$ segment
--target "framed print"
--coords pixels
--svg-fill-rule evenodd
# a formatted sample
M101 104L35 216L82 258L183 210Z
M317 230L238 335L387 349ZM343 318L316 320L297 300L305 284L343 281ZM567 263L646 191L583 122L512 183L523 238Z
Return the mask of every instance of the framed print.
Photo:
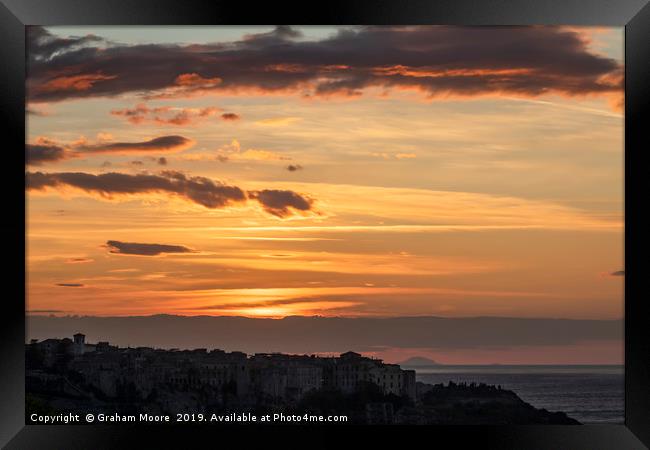
M220 1L4 1L2 8L3 109L8 158L3 179L9 203L4 228L9 250L6 279L1 443L9 448L120 448L144 436L153 447L178 447L236 437L245 446L255 439L337 444L344 433L376 443L414 437L462 447L515 448L646 448L650 441L650 345L644 324L649 312L640 285L639 260L644 251L641 156L647 147L650 7L644 1L532 2L335 1L304 11L279 4L256 6Z

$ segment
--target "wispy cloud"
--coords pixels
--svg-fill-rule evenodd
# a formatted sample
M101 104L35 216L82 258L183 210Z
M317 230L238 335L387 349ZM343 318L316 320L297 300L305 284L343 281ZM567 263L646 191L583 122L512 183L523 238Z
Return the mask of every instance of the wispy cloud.
M243 149L239 141L234 139L228 144L223 145L214 151L210 152L190 153L182 156L182 160L195 161L216 161L224 163L230 161L288 161L292 158L274 151L256 148Z
M393 159L397 160L408 159L414 159L418 156L414 153L399 153L379 152L372 152L371 156L388 160Z
M256 125L269 126L287 126L302 120L302 118L298 117L276 117L270 118L260 120L255 122Z
M146 103L141 103L132 108L116 109L111 111L111 115L125 118L129 122L134 125L147 124L168 125L185 126L198 124L210 118L217 117L225 121L234 121L240 119L240 115L233 113L221 113L221 109L216 107L192 108L163 106L155 107L149 107Z
M67 265L68 264L85 264L89 263L94 262L94 259L90 258L82 257L73 257L75 258L70 258L66 260Z

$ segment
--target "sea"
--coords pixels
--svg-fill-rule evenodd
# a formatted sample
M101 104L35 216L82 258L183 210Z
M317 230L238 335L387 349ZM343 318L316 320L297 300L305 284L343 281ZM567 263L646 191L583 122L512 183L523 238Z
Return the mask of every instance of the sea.
M483 365L436 365L434 366L402 366L403 368L416 370L416 381L433 384L453 382L472 382L499 385L503 388L514 391L520 398L534 406L552 411L561 411L584 424L624 423L624 366L614 365Z

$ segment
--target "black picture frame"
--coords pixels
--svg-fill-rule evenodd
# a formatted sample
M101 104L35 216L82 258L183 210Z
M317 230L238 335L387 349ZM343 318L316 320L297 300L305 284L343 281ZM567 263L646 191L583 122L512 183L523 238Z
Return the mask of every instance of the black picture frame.
M0 224L6 249L3 274L5 290L1 315L6 321L1 328L0 443L8 448L129 448L136 437L147 438L147 448L167 448L178 442L185 443L179 448L189 448L201 434L215 445L225 442L224 434L229 434L245 446L251 438L284 439L289 432L297 445L327 444L340 445L339 431L356 431L368 446L394 438L404 445L438 445L442 442L453 442L454 447L477 446L488 448L538 449L640 449L650 445L650 336L645 325L649 310L642 289L641 259L647 249L644 231L648 228L640 193L648 192L648 184L641 158L650 145L646 130L650 115L650 7L647 0L448 0L332 0L325 2L304 2L300 5L277 2L254 3L213 0L2 0L0 7L0 113L5 143L2 181L6 214ZM25 425L24 405L25 283L25 218L24 161L20 148L25 142L25 25L180 25L267 24L272 23L308 25L337 24L547 25L601 25L625 27L625 212L625 425L433 427L376 427L359 430L348 426L303 427L297 426L247 428L216 426L193 426Z

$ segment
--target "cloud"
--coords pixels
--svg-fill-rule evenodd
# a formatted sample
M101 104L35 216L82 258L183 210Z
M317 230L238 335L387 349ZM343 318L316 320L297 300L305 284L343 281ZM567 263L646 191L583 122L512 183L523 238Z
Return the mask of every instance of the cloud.
M417 155L413 153L398 153L393 156L397 159L413 159L417 157Z
M284 43L285 41L301 37L302 33L298 30L288 25L279 25L274 30L264 33L248 34L244 36L244 41L255 46L264 46Z
M300 170L304 169L303 168L302 166L297 164L295 165L291 164L293 165L288 165L286 168L288 171L293 172Z
M38 26L29 26L27 32L27 44L30 49L29 56L30 60L39 61L47 60L55 55L82 48L86 46L106 42L100 37L91 34L81 37L73 37L63 38L53 35L42 27Z
M93 262L94 260L90 258L80 257L76 257L78 258L70 258L66 260L67 265L68 264L83 264Z
M386 91L393 89L415 89L430 99L457 96L506 95L532 97L552 93L570 96L622 94L622 67L619 62L591 50L586 35L578 30L552 26L461 27L457 26L369 26L341 29L334 35L318 40L296 40L297 30L281 26L272 32L248 35L238 42L183 45L161 44L120 45L103 41L97 37L61 38L40 27L30 26L28 30L28 90L30 102L51 102L69 99L137 93L150 98L194 95L212 91L271 93L295 93L302 96L361 95L367 88L376 87Z
M176 125L178 126L191 125L215 116L219 113L220 109L215 107L195 108L191 108L171 107L167 106L151 108L145 104L141 103L132 108L118 109L110 111L111 115L123 117L129 122L136 125L147 123L152 123L160 125ZM219 117L223 120L235 120L239 119L239 115L232 113L224 113Z
M61 76L48 81L41 86L40 90L44 92L78 92L91 90L95 83L116 78L115 76L109 76L98 73L92 74L82 74L71 76Z
M222 208L231 204L245 202L246 198L245 192L237 187L214 182L208 178L200 177L188 177L179 172L165 171L158 175L146 174L132 175L114 172L106 173L97 175L78 172L50 173L36 172L27 174L27 188L33 190L42 190L46 188L55 188L68 186L109 198L115 195L127 195L131 194L165 192L178 195L186 199L209 208Z
M168 162L167 158L163 157L159 157L157 160L157 164L160 165L165 166L169 163Z
M249 197L257 200L266 212L280 218L285 218L294 215L295 212L312 212L313 200L309 198L288 190L262 190L260 191L253 191L249 192Z
M26 114L38 117L44 117L49 115L49 113L41 106L40 108L33 106L27 107L26 110Z
M174 79L174 86L166 91L159 94L154 94L149 97L156 98L161 98L181 96L191 95L194 93L199 93L216 88L224 81L218 77L213 77L207 78L195 73L181 73Z
M265 126L286 126L298 121L303 120L299 117L276 117L274 118L270 118L257 121L255 124Z
M241 116L235 113L223 113L221 116L222 120L229 121L235 121L240 120Z
M133 142L122 142L100 141L93 144L82 143L76 146L75 150L79 152L90 153L102 153L125 154L155 152L176 152L181 151L191 146L194 142L186 137L175 135L168 135L154 138L145 141Z
M260 161L276 161L291 160L291 158L272 151L261 149L249 149L242 151L240 142L235 139L233 139L231 143L223 146L218 149L214 155L191 155L190 158L198 157L199 158L216 160L220 162L227 162L231 160Z
M249 149L234 155L229 155L229 158L234 159L246 160L267 161L275 161L290 160L290 157L284 156L272 151L260 149Z
M63 287L84 287L84 284L78 283L57 283L56 286Z
M98 195L103 198L111 199L116 196L161 193L168 193L211 209L218 209L236 205L245 205L249 199L255 201L268 213L280 218L286 218L295 214L305 215L309 213L318 214L313 207L314 199L289 190L277 190L245 191L237 186L227 185L204 177L188 176L181 172L168 170L155 174L142 173L134 175L114 172L103 173L98 175L79 172L62 172L56 173L26 172L26 189L40 191L48 189L64 189L68 187L78 189L90 194Z
M179 152L193 145L194 141L185 137L174 135L162 136L139 142L114 142L110 136L100 133L96 142L90 143L84 138L72 143L61 143L45 137L38 137L35 142L25 144L25 157L27 165L36 166L68 159L82 157L92 154L136 154L156 152L161 153ZM106 160L101 167L108 167L112 164Z
M625 276L625 271L623 270L619 270L621 271L617 271L610 273L610 276Z
M184 246L178 245L154 244L122 242L120 241L110 240L106 242L106 247L108 248L110 253L115 253L132 255L151 256L155 256L168 253L190 253L194 251Z
M307 298L285 298L287 299L266 300L239 302L231 302L184 308L185 310L198 311L204 311L221 312L249 310L259 308L273 308L300 304L307 305L313 302L313 299ZM327 299L331 304L328 310L347 308L356 305L356 303L341 299Z
M414 153L395 153L395 154L384 152L372 152L371 156L387 160L394 159L400 160L405 159L414 159L418 156Z
M45 163L57 162L68 158L69 156L65 148L50 141L42 141L44 142L33 144L25 144L25 160L28 165L37 166L41 165Z

